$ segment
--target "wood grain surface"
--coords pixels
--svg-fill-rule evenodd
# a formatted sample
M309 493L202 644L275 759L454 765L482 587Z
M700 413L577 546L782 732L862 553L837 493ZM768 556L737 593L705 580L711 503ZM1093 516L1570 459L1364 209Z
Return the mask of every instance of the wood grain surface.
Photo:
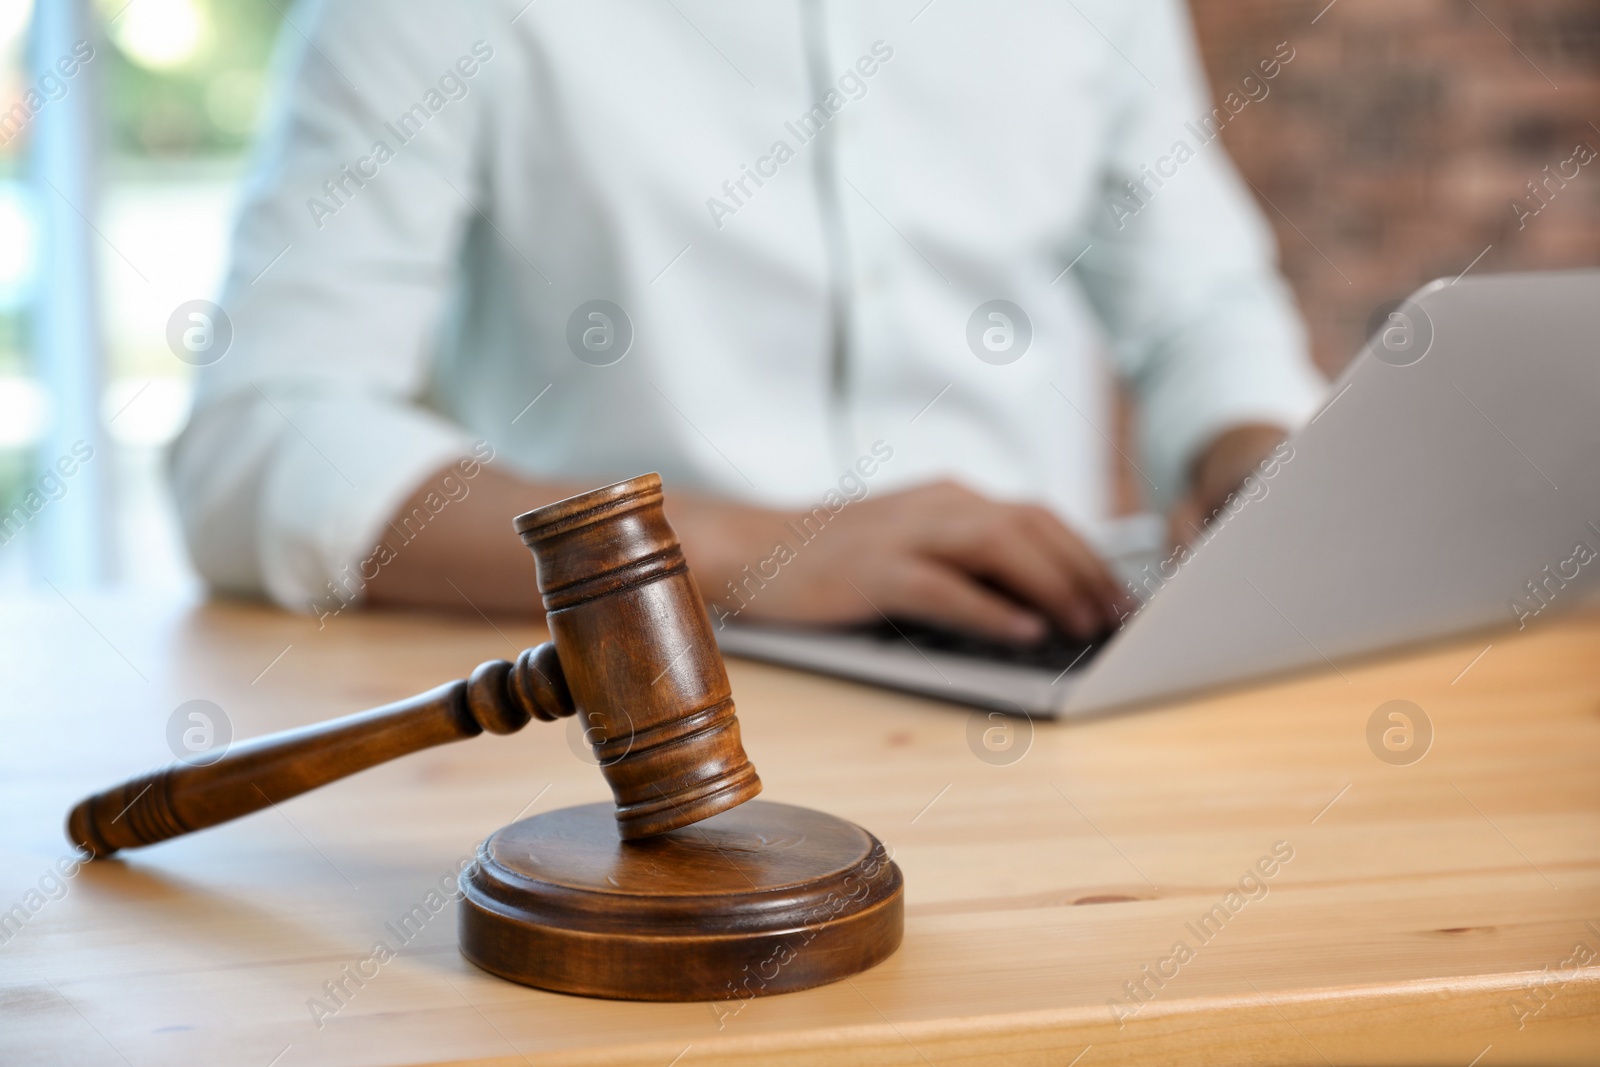
M454 876L485 835L517 818L610 796L573 720L486 743L434 748L223 826L78 869L62 844L61 815L78 797L132 770L169 761L168 720L189 700L213 701L239 739L397 700L542 640L539 628L499 620L343 613L325 625L254 606L68 595L0 603L0 812L0 1064L549 1064L922 1063L1095 1065L1121 1063L1492 1065L1595 1062L1600 1024L1600 617L1560 619L1303 678L1085 724L1035 724L1029 745L980 713L736 660L728 663L746 746L772 801L805 805L857 822L885 842L906 876L905 943L886 963L835 986L744 1002L669 1004L601 1002L523 988L478 972L456 950ZM1382 762L1368 745L1369 719L1389 700L1413 701L1433 727L1427 756L1407 766Z

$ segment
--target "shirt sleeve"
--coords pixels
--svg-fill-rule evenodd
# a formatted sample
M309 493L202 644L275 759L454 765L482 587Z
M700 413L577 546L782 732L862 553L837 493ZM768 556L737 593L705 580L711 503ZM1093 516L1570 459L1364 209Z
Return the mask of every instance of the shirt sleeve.
M198 375L193 413L170 458L175 495L193 560L208 584L223 591L269 595L284 606L305 611L330 594L329 582L371 553L389 516L433 471L470 450L464 431L422 408L435 336L467 223L482 200L475 152L495 53L471 4L331 2L300 4L285 18L278 111L271 116L241 206L221 302L233 336L225 352Z
M1165 508L1185 492L1193 458L1217 433L1243 422L1264 422L1294 428L1313 412L1325 385L1309 359L1306 335L1287 286L1276 271L1274 239L1214 131L1238 109L1268 107L1278 79L1292 75L1292 48L1286 44L1251 61L1269 65L1242 69L1214 114L1199 66L1191 27L1182 0L1146 0L1142 3L1084 11L1107 29L1112 90L1103 184L1087 226L1089 246L1078 269L1080 284L1107 330L1114 360L1139 400L1140 463L1154 506Z

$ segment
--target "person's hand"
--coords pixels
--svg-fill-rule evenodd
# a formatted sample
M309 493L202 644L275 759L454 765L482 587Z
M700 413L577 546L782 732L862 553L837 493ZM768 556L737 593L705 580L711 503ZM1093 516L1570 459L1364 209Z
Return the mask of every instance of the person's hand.
M1188 545L1203 532L1204 526L1224 505L1230 495L1240 490L1246 479L1258 466L1286 437L1285 429L1267 424L1242 424L1230 428L1215 437L1197 458L1191 469L1191 490L1169 511L1169 532L1172 545Z
M760 508L687 492L668 491L664 506L714 618L764 619L829 624L873 621L882 613L1019 641L1042 637L1047 620L1085 638L1116 624L1131 606L1099 560L1081 540L1044 508L995 502L953 484L944 483L849 502L838 512L793 513ZM506 531L506 517L581 491L582 485L528 481L485 466L467 484L458 478L451 504L429 522L425 537L395 537L395 548L364 585L369 604L491 613L537 611L539 599L527 550ZM407 521L454 468L446 468L419 488L395 515L395 524Z
M1082 539L1043 507L996 502L953 483L945 482L850 502L834 515L819 507L816 512L795 515L705 498L669 495L666 508L715 620L730 618L833 624L873 621L885 616L913 619L1021 643L1043 638L1048 622L1084 639L1116 625L1132 604L1101 561Z

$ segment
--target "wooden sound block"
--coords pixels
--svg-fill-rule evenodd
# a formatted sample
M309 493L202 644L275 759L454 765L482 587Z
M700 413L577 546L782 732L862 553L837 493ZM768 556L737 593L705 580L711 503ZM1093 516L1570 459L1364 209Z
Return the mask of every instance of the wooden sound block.
M503 827L481 844L475 864L461 874L460 944L463 954L477 966L514 982L556 991L607 998L673 1001L719 1000L792 991L836 981L878 964L898 948L903 931L903 877L878 839L852 823L806 808L755 800L687 827L638 841L620 841L612 805L599 803L552 811Z

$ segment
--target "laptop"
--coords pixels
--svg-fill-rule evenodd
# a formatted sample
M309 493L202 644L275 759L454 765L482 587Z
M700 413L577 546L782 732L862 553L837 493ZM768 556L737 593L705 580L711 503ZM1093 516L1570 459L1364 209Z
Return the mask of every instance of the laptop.
M1322 409L1288 440L1283 459L1256 474L1182 560L1166 553L1160 520L1146 516L1114 528L1102 551L1142 602L1117 631L1091 643L1055 635L1032 647L1012 646L899 620L834 630L729 622L716 631L722 651L994 710L1047 718L1091 716L1284 673L1333 669L1354 658L1475 630L1533 627L1600 591L1600 269L1457 278L1432 282L1394 309L1332 387Z

